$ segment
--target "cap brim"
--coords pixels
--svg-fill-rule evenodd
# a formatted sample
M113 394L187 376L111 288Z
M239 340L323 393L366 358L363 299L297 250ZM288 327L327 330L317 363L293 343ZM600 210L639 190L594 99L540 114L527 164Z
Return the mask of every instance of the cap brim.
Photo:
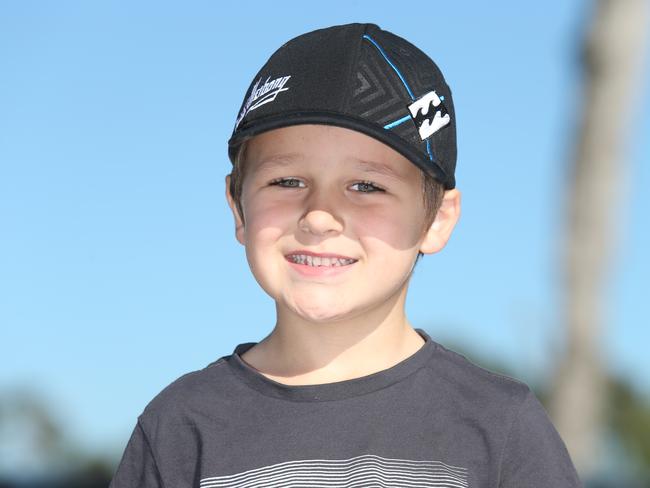
M240 145L247 139L264 132L279 128L303 124L321 124L342 127L358 131L376 139L397 151L423 171L442 183L446 190L456 187L454 176L447 175L440 166L427 159L410 144L397 135L370 122L344 114L324 112L317 112L301 111L297 112L276 114L272 116L254 120L250 127L242 125L228 141L228 155L233 164Z

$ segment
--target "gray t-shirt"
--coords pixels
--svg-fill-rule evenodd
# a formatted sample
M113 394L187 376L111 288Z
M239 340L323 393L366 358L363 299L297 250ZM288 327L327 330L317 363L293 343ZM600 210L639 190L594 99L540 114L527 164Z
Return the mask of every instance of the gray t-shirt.
M326 487L568 488L582 487L564 444L538 400L525 383L484 370L432 340L422 329L415 329L427 342L415 353L391 368L359 378L320 385L285 385L265 377L243 361L240 355L256 343L239 344L231 355L224 356L200 370L185 374L166 387L145 407L137 422L109 488Z

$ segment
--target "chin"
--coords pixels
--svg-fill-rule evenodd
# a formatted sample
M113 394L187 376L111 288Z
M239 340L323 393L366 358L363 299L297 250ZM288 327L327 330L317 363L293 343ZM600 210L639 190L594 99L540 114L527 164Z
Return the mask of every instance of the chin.
M344 312L339 312L329 309L315 308L311 307L306 309L298 307L299 308L294 309L295 313L304 319L313 322L331 322L339 320L347 314Z
M307 321L324 323L327 322L333 322L351 317L351 310L342 308L340 301L338 302L321 302L315 305L312 303L308 304L294 303L289 307L292 311L295 314Z

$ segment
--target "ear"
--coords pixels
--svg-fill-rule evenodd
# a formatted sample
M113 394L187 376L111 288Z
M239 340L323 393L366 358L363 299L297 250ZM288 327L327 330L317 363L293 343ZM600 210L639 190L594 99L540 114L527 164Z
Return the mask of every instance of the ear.
M230 192L230 175L226 175L225 182L226 197L228 204L233 214L234 219L235 223L235 230L236 238L240 244L245 245L245 228L243 222L242 216L240 214L236 204Z
M441 205L431 226L426 232L424 239L420 247L420 252L427 254L432 254L441 250L446 244L460 216L461 193L456 189L452 189L445 191Z

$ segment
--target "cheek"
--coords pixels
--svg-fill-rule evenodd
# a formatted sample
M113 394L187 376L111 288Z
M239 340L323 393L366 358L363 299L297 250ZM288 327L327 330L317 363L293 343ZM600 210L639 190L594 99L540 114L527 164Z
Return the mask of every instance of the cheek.
M423 217L418 208L408 209L402 206L387 206L378 211L366 212L355 219L355 233L362 239L376 241L383 246L387 246L395 250L409 250L418 245L419 240L422 235L421 230L421 224Z
M267 201L263 202L258 202L252 201L246 210L246 243L247 247L254 251L258 249L262 251L265 245L271 245L286 232L288 227L294 219L291 209L286 206Z
M274 208L249 206L247 213L245 247L246 256L250 269L258 283L268 294L272 295L276 292L273 277L278 275L280 263L275 259L269 259L277 250L278 242L285 233L286 226L282 225L282 220L286 218L286 215Z

